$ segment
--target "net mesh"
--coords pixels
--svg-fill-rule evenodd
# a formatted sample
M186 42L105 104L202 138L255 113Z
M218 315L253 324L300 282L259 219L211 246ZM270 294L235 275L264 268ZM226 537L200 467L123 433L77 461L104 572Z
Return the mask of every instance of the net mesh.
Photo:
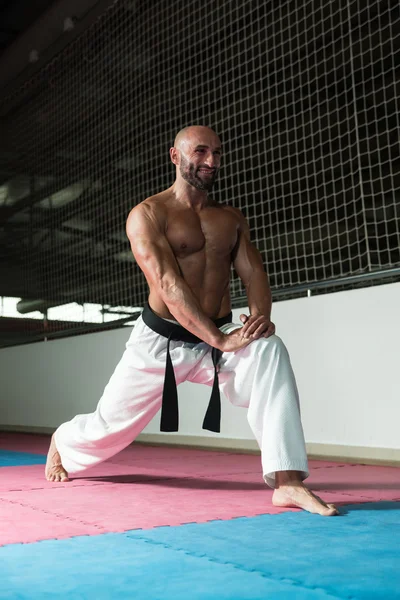
M86 31L20 87L1 99L0 184L0 296L14 298L24 318L19 329L19 340L60 330L77 331L81 325L126 321L147 299L147 285L133 258L125 233L125 221L132 206L172 184L174 171L167 154L177 131L188 124L208 124L221 136L225 157L214 196L241 209L249 221L252 239L261 252L274 292L290 291L295 286L400 266L400 166L399 115L400 16L398 2L287 2L163 0L148 3L141 0L121 0L113 3ZM233 272L231 289L234 306L243 304L243 287Z

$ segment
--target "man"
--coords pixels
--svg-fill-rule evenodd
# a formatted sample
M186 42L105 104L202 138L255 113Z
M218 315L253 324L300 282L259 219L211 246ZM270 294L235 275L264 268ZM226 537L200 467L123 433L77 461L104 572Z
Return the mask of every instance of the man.
M179 132L170 151L171 160L176 167L176 180L170 188L145 200L132 210L127 221L127 232L136 261L144 273L150 289L148 302L132 333L123 356L108 384L95 412L88 415L80 415L60 426L53 436L46 467L46 478L51 481L68 481L68 471L79 472L112 456L131 443L162 406L161 427L164 431L178 430L176 383L190 381L214 386L203 427L219 432L219 387L233 404L248 408L248 420L261 449L264 480L274 489L273 503L278 506L293 506L326 516L339 513L333 504L327 505L301 483L309 474L296 385L286 348L275 334L275 326L270 320L271 292L260 254L250 242L248 226L241 212L229 206L220 206L208 196L216 177L221 163L221 143L215 132L207 127L191 126ZM241 315L242 327L232 324L229 284L232 263L246 289L250 315Z

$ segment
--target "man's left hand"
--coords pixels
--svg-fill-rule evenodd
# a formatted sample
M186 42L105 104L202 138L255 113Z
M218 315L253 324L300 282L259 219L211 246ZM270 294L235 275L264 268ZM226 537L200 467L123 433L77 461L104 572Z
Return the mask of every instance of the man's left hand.
M275 325L264 315L258 315L250 316L244 314L240 315L240 321L244 324L241 331L241 335L246 338L251 338L253 341L262 337L268 338L275 333Z

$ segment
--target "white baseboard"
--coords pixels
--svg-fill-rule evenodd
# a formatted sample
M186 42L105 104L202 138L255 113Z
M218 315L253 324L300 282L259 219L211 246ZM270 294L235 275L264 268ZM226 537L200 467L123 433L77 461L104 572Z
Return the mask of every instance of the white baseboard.
M30 434L39 434L52 435L56 428L44 427L27 426L11 425L4 425L0 424L0 433L3 432L27 433Z
M176 446L201 448L210 450L251 453L260 453L258 445L255 440L227 438L220 436L216 437L198 436L179 435L171 433L165 434L142 434L138 436L136 441L140 443L159 445L166 444Z
M306 443L307 451L309 459L315 459L357 463L400 466L400 448L388 448L353 446L318 443ZM218 451L259 454L260 450L255 440L247 439L239 439L219 437L191 436L175 434L149 434L141 433L136 440L136 443L152 445L166 445L180 447L190 447ZM55 429L47 427L41 427L0 425L0 432L13 432L51 435Z
M354 462L368 464L380 464L396 466L400 466L400 448L365 447L361 446L352 446L331 444L315 443L307 443L306 445L309 458L348 462Z
M400 449L354 446L341 445L317 443L306 443L308 457L311 459L320 459L347 462L354 462L368 464L383 464L387 465L400 466ZM218 437L192 436L188 436L172 434L142 434L137 437L137 442L146 444L161 445L165 444L177 446L192 447L223 451L260 454L260 452L257 441L248 439L238 439Z

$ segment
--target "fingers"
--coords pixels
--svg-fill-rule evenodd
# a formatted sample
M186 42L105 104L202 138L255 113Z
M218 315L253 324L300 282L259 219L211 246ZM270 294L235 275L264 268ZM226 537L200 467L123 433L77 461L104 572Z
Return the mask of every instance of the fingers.
M268 327L266 331L265 330L265 324L261 325L255 332L251 337L252 340L256 340L261 338L262 337L267 338L275 334L275 325L271 323Z
M242 316L247 322L241 327L232 331L226 336L232 339L225 343L223 350L229 352L238 350L245 347L250 343L259 339L262 337L268 338L275 333L275 325L269 321L267 321L265 316L255 317L246 317L246 315L240 315L240 319L243 321Z
M249 318L250 317L244 314L241 314L240 317L239 317L242 323L245 324Z
M268 322L264 316L261 316L253 319L251 317L248 322L243 326L242 331L242 336L246 338L250 338L250 336L252 340L258 339L261 337L269 337L275 333L275 325L269 321Z
M245 315L241 315L240 318L241 320L244 324L242 330L242 336L245 336L249 328L254 321L254 318L250 316L251 317L246 317L247 316ZM242 318L242 317L245 317L244 321Z
M263 337L267 338L275 334L275 325L272 323L271 322L267 330L267 331L264 332Z
M242 331L242 335L247 338L251 336L261 327L262 330L265 330L268 326L269 323L266 320L265 316L261 316L249 319L244 326Z
M268 330L268 328L266 332L266 328L268 327L268 324L264 323L262 323L254 332L251 336L253 340L259 339L259 338L263 336L264 337Z

